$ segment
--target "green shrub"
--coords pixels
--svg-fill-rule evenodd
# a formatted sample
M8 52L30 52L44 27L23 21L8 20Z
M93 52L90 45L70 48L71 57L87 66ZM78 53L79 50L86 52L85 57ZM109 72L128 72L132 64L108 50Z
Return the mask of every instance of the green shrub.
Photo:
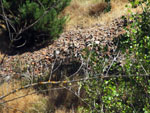
M137 5L143 7L143 12L139 14L130 12L132 16L128 17L131 22L126 29L126 34L114 40L113 43L116 43L117 39L117 44L116 55L118 51L124 56L124 60L122 65L117 59L110 65L113 59L106 55L101 55L108 51L107 47L102 47L102 45L97 46L93 48L93 51L87 50L86 51L87 54L84 57L86 61L90 57L89 63L89 67L91 67L92 73L89 72L91 78L97 77L98 78L88 80L82 84L88 96L85 98L85 102L89 104L89 107L80 109L86 113L99 113L97 112L106 113L150 113L150 77L148 76L150 73L150 17L149 19L150 11L150 0L144 0L141 2L137 2L136 6ZM111 77L104 77L100 79L99 76L101 75L105 75L108 70L109 69L105 67L110 67L108 74ZM142 3L146 3L144 7ZM112 56L115 55L116 54L111 54ZM114 76L111 74L115 74Z
M69 4L70 0L41 0L43 1L37 0L23 0L25 1L19 0L2 0L2 2L1 7L3 6L4 6L4 13L2 9L2 7L0 10L1 13L6 15L9 20L8 23L8 25L6 24L9 35L10 40L13 44L13 46L18 47L27 42L26 45L40 44L45 43L45 42L55 40L53 39L58 38L59 34L62 32L64 23L65 23L66 19L66 17L59 17L60 12ZM6 18L2 18L5 20L6 20ZM11 31L11 36L10 34ZM33 23L33 27L32 25Z
M89 97L85 98L85 102L89 104L90 107L84 109L84 112L87 113L91 112L94 113L99 113L97 112L106 113L129 113L133 113L133 112L137 113L150 112L149 110L150 106L149 97L150 93L150 86L149 88L150 82L150 78L148 77L116 77L118 78L114 78L100 79L87 81L83 84L82 84L85 89L88 96Z
M122 36L120 39L119 47L123 53L127 51L128 51L128 54L126 54L126 62L127 62L125 66L126 68L126 72L131 74L149 74L150 72L150 68L149 70L150 64L150 20L149 16L150 14L150 10L149 5L150 7L150 1L146 1L148 2L144 2L146 6L143 6L141 1L137 4L143 8L143 12L140 14L131 12L131 16L130 16L129 20L133 22L129 25L131 27L127 28L126 29L126 33L123 38ZM132 66L131 64L132 62Z
M106 0L104 1L108 4L106 10L105 8L104 12L107 12L111 11L111 2L110 4L111 0Z

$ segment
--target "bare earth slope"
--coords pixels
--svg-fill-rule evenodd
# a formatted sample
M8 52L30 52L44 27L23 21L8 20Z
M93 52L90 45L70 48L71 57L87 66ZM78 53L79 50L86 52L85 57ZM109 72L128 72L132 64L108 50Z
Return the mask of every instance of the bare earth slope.
M54 42L54 43L45 48L42 49L38 51L34 51L33 53L27 52L23 54L19 55L11 56L6 56L6 57L3 64L1 65L0 70L0 75L2 76L11 74L11 76L13 75L17 76L24 73L34 73L34 75L37 75L42 74L45 69L49 70L48 69L48 66L55 60L61 60L66 63L66 61L68 62L72 60L73 59L80 59L81 50L87 47L91 47L94 41L94 43L101 43L105 44L106 42L110 41L115 37L123 33L123 29L124 21L120 19L115 19L111 24L107 26L98 24L93 25L91 28L87 28L83 29L79 28L76 28L73 30L68 31L61 34L60 38L55 41Z

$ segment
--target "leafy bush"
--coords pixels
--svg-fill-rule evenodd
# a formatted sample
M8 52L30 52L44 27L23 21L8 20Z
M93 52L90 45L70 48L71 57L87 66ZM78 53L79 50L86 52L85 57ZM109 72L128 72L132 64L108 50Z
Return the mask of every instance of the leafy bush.
M9 32L9 36L10 40L15 47L19 47L23 44L29 45L38 44L44 43L44 41L50 41L58 37L61 32L62 32L64 23L65 23L66 19L66 17L59 17L59 13L69 4L70 0L50 0L52 1L46 0L41 0L43 1L37 0L24 0L26 1L18 0L2 0L1 5L2 9L1 7L0 11L3 15L4 17L6 14L6 17L2 18L5 20L8 32ZM4 11L3 9L4 6ZM8 19L5 18L7 17Z
M85 99L85 102L89 104L90 107L88 108L84 108L84 112L90 113L89 112L89 111L93 113L101 112L104 113L120 113L118 112L126 113L130 113L137 112L135 113L147 112L145 111L149 112L150 105L149 98L150 100L149 95L150 88L149 86L150 82L149 77L117 77L119 78L100 79L84 82L83 87L85 88L87 95L88 93L88 98Z
M131 16L130 16L129 20L132 21L132 22L129 28L126 28L126 34L120 40L120 44L119 44L122 51L123 52L128 51L128 54L126 54L127 59L126 63L127 62L125 66L126 66L126 72L129 72L133 74L149 74L150 70L149 68L150 64L150 20L149 16L150 14L150 10L149 5L150 7L150 1L146 1L148 2L145 2L145 8L142 4L142 2L139 2L139 4L137 4L143 8L143 12L141 14L135 13L135 14L131 12ZM131 64L132 62L132 66Z
M127 25L129 28L125 28L126 34L120 37L118 41L116 52L118 53L118 51L125 57L122 59L123 63L119 62L119 58L113 61L112 65L108 62L112 62L111 58L106 55L101 55L108 51L105 46L100 45L93 48L93 51L87 51L84 57L86 59L90 57L90 61L89 64L93 72L89 73L89 77L94 78L89 80L82 84L82 88L83 86L86 91L88 97L84 99L89 105L89 107L81 109L86 113L93 112L98 113L96 112L109 113L121 113L119 112L126 113L150 113L150 77L148 76L150 73L150 17L149 19L150 11L150 0L144 0L141 2L137 2L136 5L141 6L143 10L143 12L139 14L137 13L133 13L130 11L131 15L129 19L132 23ZM109 77L107 76L105 77L106 73L108 73ZM105 75L100 80L101 75ZM146 3L144 7L142 3ZM115 39L113 43L116 43ZM115 54L110 54L113 56ZM111 74L115 74L114 76Z

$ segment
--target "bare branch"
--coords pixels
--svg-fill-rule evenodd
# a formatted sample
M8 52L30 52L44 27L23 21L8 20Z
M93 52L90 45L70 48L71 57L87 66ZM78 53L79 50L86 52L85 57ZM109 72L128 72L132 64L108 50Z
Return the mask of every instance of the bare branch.
M82 62L80 66L76 72L69 76L69 78L70 78L76 75L82 68L84 64L83 59L81 56Z
M120 53L120 50L115 58L114 56L114 60L113 58L112 62L109 67L106 73L106 77L108 75L109 71L114 63L118 57Z
M5 19L6 26L8 30L9 34L9 38L12 39L12 37L10 29L8 22L8 20L4 10L4 8L2 0L0 0L1 2L1 6L3 15L4 21Z
M26 45L27 41L25 39L25 41L22 45L16 46L16 48L20 48Z
M24 95L11 99L5 101L0 103L0 104L4 104L18 99L31 95L39 92L43 92L55 90L66 89L63 87L59 87L57 88L53 88L44 90L34 91L30 93L28 93ZM75 87L79 85L74 85L72 86L67 86L70 87Z
M7 94L2 96L0 96L0 100L7 97L8 96L21 90L25 89L39 85L53 84L56 85L54 84L58 85L62 85L61 86L64 84L74 83L75 82L79 82L83 81L83 82L88 80L99 79L111 78L122 77L129 77L144 76L150 76L150 75L143 74L139 75L134 75L136 74L130 75L107 75L107 76L102 74L98 74L93 77L84 78L68 81L49 81L51 80L47 81L34 83L23 86L14 90L13 90Z

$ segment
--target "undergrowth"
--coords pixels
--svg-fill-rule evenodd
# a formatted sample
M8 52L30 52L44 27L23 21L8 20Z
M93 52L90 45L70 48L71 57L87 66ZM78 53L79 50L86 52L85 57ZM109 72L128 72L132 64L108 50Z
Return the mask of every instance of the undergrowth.
M135 1L136 3L130 5L133 7L136 5L142 7L143 11L142 13L133 13L130 9L129 11L131 15L128 19L131 23L128 24L130 27L125 28L126 34L121 36L120 38L114 39L115 45L117 39L117 49L115 49L115 52L110 52L110 55L102 55L105 51L109 51L100 45L94 46L95 47L103 48L98 52L93 49L93 51L86 51L91 53L90 56L87 53L87 57L90 57L90 65L93 72L88 72L91 73L88 77L98 77L93 80L89 80L82 84L88 96L85 100L89 105L89 107L80 107L79 110L86 113L90 112L95 113L101 112L102 113L120 113L118 112L127 113L150 113L150 97L149 99L150 91L150 76L149 78L150 70L149 60L150 56L149 51L150 45L149 41L150 33L149 35L150 23L149 15L150 11L150 0L145 0L141 1Z

